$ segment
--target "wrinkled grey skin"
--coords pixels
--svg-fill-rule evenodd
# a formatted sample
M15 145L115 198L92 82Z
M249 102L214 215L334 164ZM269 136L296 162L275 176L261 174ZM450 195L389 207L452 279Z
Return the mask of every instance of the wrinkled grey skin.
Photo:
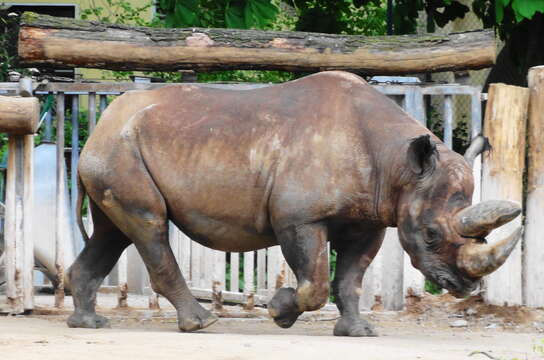
M76 310L67 323L74 327L107 327L107 320L95 313L94 301L97 289L127 245L134 243L146 264L154 290L168 299L177 309L180 330L196 331L215 322L217 318L197 303L190 293L168 244L168 220L172 221L195 241L214 249L239 252L259 249L278 244L298 280L298 289L280 288L268 305L269 312L279 326L290 327L302 312L320 309L327 301L329 290L327 242L338 252L336 274L332 287L341 315L333 334L344 336L372 336L377 333L368 322L360 317L358 307L363 274L381 246L385 228L398 226L400 238L414 265L427 276L457 295L463 295L473 289L479 279L466 276L455 264L458 249L466 240L452 231L450 221L457 212L470 204L473 188L471 170L463 158L445 147L439 140L386 97L376 91L355 75L341 72L323 72L291 82L262 89L235 91L179 85L146 92L128 93L118 98L108 107L82 152L79 165L81 195L89 194L95 231L68 273Z

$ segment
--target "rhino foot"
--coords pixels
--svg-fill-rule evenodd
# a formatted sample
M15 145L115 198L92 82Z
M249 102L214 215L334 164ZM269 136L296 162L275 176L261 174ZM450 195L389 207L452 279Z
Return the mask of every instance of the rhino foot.
M337 336L365 337L370 337L379 336L374 328L370 323L363 319L357 318L353 318L341 317L336 324L334 328L334 335Z
M299 311L296 302L296 291L292 288L280 288L268 304L268 311L270 315L274 320L277 325L283 328L288 328L292 326L302 312Z
M218 319L218 317L209 311L205 309L195 300L196 304L192 304L189 308L184 311L180 311L178 314L178 321L179 329L184 332L190 332L198 330L203 329L215 323Z
M90 313L80 313L76 312L70 316L67 321L67 325L71 328L95 328L93 329L102 328L109 328L110 326L109 320L105 317L96 314Z

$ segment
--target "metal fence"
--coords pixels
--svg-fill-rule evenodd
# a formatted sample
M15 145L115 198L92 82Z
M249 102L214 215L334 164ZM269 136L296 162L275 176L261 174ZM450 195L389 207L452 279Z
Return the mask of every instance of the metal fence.
M46 143L52 140L53 128L56 127L56 162L50 166L56 166L55 202L50 210L55 216L54 248L49 254L50 271L63 270L81 248L79 229L75 225L75 201L77 197L76 174L79 155L79 131L82 118L87 118L87 133L92 133L98 117L105 109L110 98L131 90L145 90L172 84L140 83L50 83L38 85L34 91L35 96L55 96L56 113L53 119L51 109L43 115L43 138ZM252 252L238 253L226 253L206 248L192 241L175 227L170 225L170 242L179 265L193 293L200 298L211 298L214 288L222 291L223 298L228 301L245 302L250 298L257 304L266 302L279 286L296 286L296 280L277 246ZM386 309L399 309L403 307L405 296L411 294L420 295L424 288L424 277L410 265L409 259L400 246L395 229L388 229L383 247L365 275L361 308L368 309L380 304ZM472 138L482 132L480 88L457 85L413 85L381 84L373 86L381 92L394 98L406 111L423 124L427 124L426 98L437 96L444 97L443 139L447 146L452 147L455 114L452 102L456 96L470 96L472 107L470 133ZM106 286L120 287L119 301L121 305L126 298L126 291L151 295L151 300L156 301L156 295L151 291L146 270L134 247L130 246L123 254L117 265L105 282ZM201 86L243 89L248 89L269 86L264 84L195 84ZM65 158L65 116L70 113L71 147L69 162ZM18 89L16 84L0 84L0 91L16 93ZM480 185L481 162L478 158L475 163L475 183ZM480 189L476 186L475 201L479 201ZM92 220L87 220L88 231L92 231ZM67 256L66 251L73 248L73 254ZM70 219L70 225L66 226L66 218ZM69 193L65 185L70 182ZM70 171L66 172L67 163Z

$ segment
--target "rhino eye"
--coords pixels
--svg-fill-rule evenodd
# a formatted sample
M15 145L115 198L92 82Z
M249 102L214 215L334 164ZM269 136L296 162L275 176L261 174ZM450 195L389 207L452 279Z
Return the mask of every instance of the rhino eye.
M435 228L428 228L427 227L425 236L426 235L424 240L427 246L432 249L436 248L439 245L442 238L442 234L441 234L440 230L439 230Z

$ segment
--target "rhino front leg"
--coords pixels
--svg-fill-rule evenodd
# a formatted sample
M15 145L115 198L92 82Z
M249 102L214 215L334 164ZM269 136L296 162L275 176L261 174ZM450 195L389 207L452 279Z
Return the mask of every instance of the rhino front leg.
M354 336L358 337L367 336L377 336L377 333L369 322L360 317L359 308L359 301L362 290L362 280L365 271L376 255L382 243L385 232L385 228L368 231L353 231L348 233L341 239L334 241L334 247L337 253L336 271L333 283L333 292L337 306L341 314L341 317L336 324L334 330L334 335L339 336Z
M287 328L291 326L302 312L317 310L326 304L329 290L327 242L327 228L322 224L307 224L289 227L280 233L278 238L284 257L296 276L298 285L297 289L289 288L280 288L268 304L269 313L279 327Z

